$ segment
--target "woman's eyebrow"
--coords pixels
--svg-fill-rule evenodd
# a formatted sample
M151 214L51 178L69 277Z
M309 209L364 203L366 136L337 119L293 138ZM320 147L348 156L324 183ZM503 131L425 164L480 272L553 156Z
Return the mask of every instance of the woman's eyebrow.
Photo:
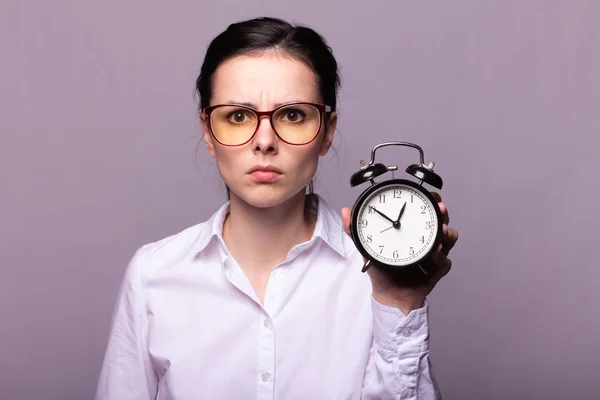
M228 104L236 104L245 106L250 107L258 110L258 106L256 104L249 102L240 102L232 100L228 100ZM292 103L301 102L303 101L301 100L291 100L286 102L276 103L274 104L273 108L276 108L280 106Z
M245 102L240 102L232 100L230 100L225 104L234 104L247 106L252 108L256 108L256 107L253 103Z

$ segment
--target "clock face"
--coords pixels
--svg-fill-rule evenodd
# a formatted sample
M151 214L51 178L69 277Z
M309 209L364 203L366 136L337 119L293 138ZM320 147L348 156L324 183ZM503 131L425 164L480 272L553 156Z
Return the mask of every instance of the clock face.
M372 192L362 203L357 210L357 214L355 230L364 250L373 258L382 263L395 266L403 266L416 263L427 255L435 244L439 226L438 214L431 200L419 190L409 184L399 183L389 183Z

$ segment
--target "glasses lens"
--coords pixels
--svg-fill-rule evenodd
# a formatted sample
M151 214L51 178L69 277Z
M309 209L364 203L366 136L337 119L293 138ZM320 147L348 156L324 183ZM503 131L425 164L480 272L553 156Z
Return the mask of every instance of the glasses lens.
M226 145L238 145L244 143L250 139L254 133L256 129L258 121L257 115L251 110L238 106L224 106L216 108L211 114L210 123L212 131L218 141Z
M312 105L302 104L293 104L277 110L273 116L273 124L275 129L281 138L287 142L295 144L303 144L311 141L317 135L320 125L320 113L318 109Z

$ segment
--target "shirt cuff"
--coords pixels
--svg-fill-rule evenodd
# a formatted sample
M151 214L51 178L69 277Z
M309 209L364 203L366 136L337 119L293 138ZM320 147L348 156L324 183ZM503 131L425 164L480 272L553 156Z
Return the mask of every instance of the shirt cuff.
M412 310L408 315L404 315L398 308L384 305L372 298L373 322L373 330L374 340L380 349L396 352L400 352L404 356L415 356L429 350L429 336L428 311L429 305L426 299L423 307L418 309Z

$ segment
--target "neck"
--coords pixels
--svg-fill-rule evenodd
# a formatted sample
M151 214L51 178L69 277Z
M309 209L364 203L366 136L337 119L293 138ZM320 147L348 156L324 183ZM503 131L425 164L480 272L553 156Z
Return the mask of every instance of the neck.
M309 240L313 233L316 220L315 216L305 213L305 193L302 191L278 206L266 208L253 207L232 193L231 195L229 213L225 219L223 227L223 238L229 251L244 270L251 270L258 273L269 272L278 264L285 260L289 251L293 246Z

